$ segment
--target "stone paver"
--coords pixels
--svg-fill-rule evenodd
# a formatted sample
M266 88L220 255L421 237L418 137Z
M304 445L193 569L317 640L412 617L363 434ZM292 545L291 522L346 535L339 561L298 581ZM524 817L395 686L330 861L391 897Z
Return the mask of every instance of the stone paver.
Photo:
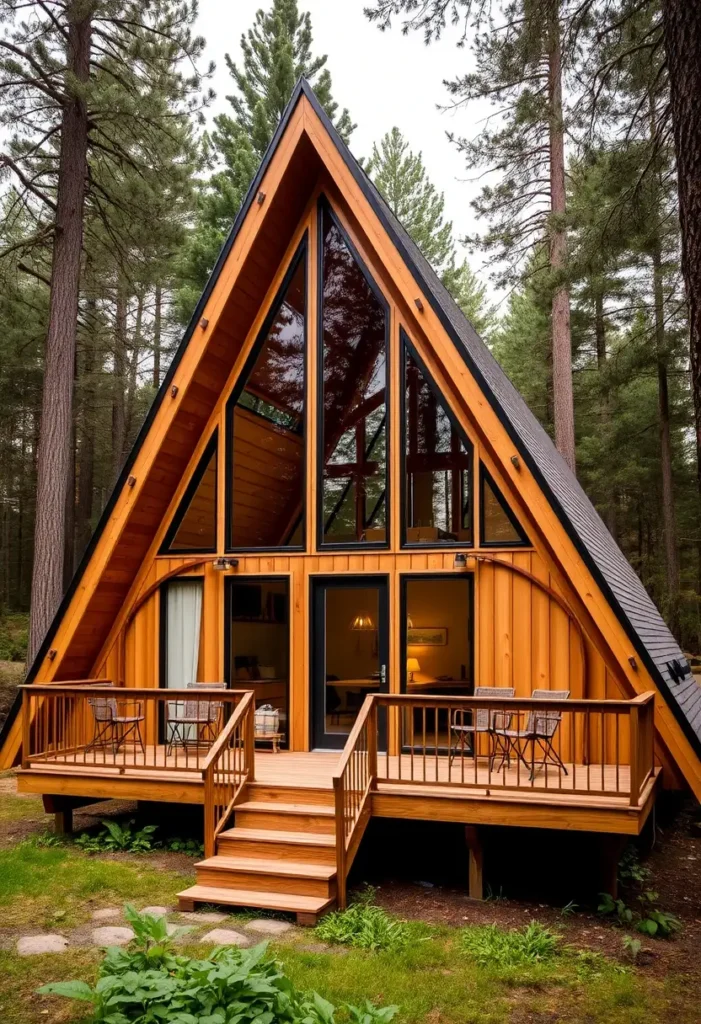
M21 937L17 942L16 948L19 955L25 956L49 953L59 953L65 951L68 946L68 939L61 935L57 934L37 934L39 935L25 936Z
M92 941L95 946L116 946L126 945L130 940L134 938L134 933L131 928L112 926L105 926L93 930L91 937Z
M141 912L157 917L166 916L170 912L170 908L163 906L146 906Z
M216 928L205 934L200 941L204 943L209 943L217 945L226 945L247 946L250 941L248 937L232 929Z
M201 911L196 912L181 912L180 917L185 920L199 924L215 924L220 923L228 919L228 914L214 911L209 912Z
M271 919L253 919L245 925L247 929L263 934L277 935L285 933L294 927L291 923L283 921Z
M122 917L122 912L119 908L111 907L103 908L94 911L91 915L91 919L94 921L101 921L118 919Z

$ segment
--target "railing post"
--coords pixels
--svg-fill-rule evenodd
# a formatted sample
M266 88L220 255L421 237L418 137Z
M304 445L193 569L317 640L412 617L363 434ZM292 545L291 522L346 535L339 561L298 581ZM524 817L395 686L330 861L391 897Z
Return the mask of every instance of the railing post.
M209 858L215 855L215 810L214 787L214 765L210 765L203 773L204 795L204 837L205 857Z
M631 701L629 713L629 734L630 754L629 758L630 766L630 806L637 806L639 801L640 781L640 752L639 705Z
M252 697L246 714L245 729L245 733L246 759L248 771L248 782L255 782L255 703Z
M370 788L373 788L378 774L378 733L379 715L377 698L373 695L371 699L372 702L368 717L368 780Z
M30 730L31 726L30 711L30 695L28 689L23 689L22 694L22 756L21 765L23 769L29 768L30 744Z
M346 862L345 829L344 786L342 775L333 778L336 836L336 863L337 875L336 879L337 893L337 904L339 909L346 909Z

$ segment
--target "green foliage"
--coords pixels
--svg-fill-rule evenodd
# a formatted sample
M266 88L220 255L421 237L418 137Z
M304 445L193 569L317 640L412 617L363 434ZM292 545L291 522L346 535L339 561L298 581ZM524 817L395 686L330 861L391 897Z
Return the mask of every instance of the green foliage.
M323 941L376 951L399 950L406 946L409 940L409 932L405 923L391 917L386 911L374 904L375 890L369 886L344 910L332 912L324 917L316 927L316 933Z
M633 920L633 911L622 899L618 898L614 899L609 893L600 893L600 901L597 907L598 912L606 916L615 916L619 925L630 925Z
M633 844L627 846L619 862L618 869L618 877L625 884L630 884L631 882L643 884L650 879L652 872L650 868L640 863L638 851Z
M164 841L163 848L169 852L182 853L195 857L200 857L204 855L204 843L194 838L186 838L172 837Z
M622 944L624 951L634 963L637 959L642 949L642 941L630 935L627 934L623 936Z
M174 953L164 919L137 913L132 906L126 906L125 916L136 935L127 949L112 947L106 952L95 987L79 981L49 983L38 990L41 995L51 994L92 1003L94 1024L148 1024L155 1021L176 1024L273 1024L335 1024L335 1007L316 992L301 993L286 976L280 963L268 957L266 942L247 950L219 946L207 959L199 960ZM387 1024L395 1014L397 1007L377 1008L367 1001L362 1007L346 1006L346 1016L356 1024Z
M494 966L502 968L522 967L553 959L558 955L559 949L560 937L536 921L531 921L526 927L520 930L514 929L506 931L494 924L483 926L469 926L462 931L460 943L462 951L481 966Z
M156 847L152 837L158 826L149 825L135 831L131 827L136 824L133 819L124 825L108 820L102 820L103 831L96 835L85 833L75 838L75 844L87 853L116 851L136 853L150 852Z
M597 909L604 916L615 916L617 925L624 927L633 925L638 932L655 938L668 938L682 929L682 923L675 915L661 910L656 905L659 899L659 894L653 891L647 891L636 897L642 906L640 910L629 907L622 899L615 899L608 893L600 893L601 901Z
M8 614L0 617L0 661L24 662L26 658L28 638L28 615L20 613Z
M579 908L577 903L573 901L569 901L561 910L561 916L565 918L573 916Z

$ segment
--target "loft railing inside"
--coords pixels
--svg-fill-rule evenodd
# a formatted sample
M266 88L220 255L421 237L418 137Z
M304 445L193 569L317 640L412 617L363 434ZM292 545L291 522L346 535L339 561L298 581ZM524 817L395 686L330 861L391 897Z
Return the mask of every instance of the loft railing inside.
M378 708L375 695L368 695L365 699L345 746L339 763L333 777L336 835L337 903L342 910L346 905L346 879L363 834L371 816L371 795L377 775L378 745Z
M205 855L210 858L215 853L217 836L227 825L233 809L243 794L245 785L255 779L254 765L255 751L254 747L255 701L253 691L246 691L209 752L202 768L204 787L204 823Z
M252 691L216 689L172 689L130 688L111 685L110 681L91 681L22 686L22 768L27 769L34 765L69 767L77 770L110 769L122 773L126 770L153 772L184 772L201 774L213 745L245 694ZM177 726L183 716L192 721Z
M486 796L517 792L555 802L560 798L616 798L636 808L644 801L649 781L654 772L654 694L647 693L630 700L601 700L463 697L375 694L367 696L347 741L333 779L335 806L338 904L345 907L347 875L370 816L372 795L381 784L395 788L421 786L426 794L434 788L481 792ZM392 741L378 753L381 720Z

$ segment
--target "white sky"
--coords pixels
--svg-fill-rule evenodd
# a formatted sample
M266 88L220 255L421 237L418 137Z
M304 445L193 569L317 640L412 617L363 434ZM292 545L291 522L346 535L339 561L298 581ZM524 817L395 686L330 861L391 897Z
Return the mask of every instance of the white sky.
M334 98L341 108L347 107L358 126L350 139L350 147L357 157L369 156L373 142L396 125L416 152L421 149L429 177L439 191L445 192L447 218L453 221L456 238L476 229L470 201L478 191L454 146L446 138L446 129L469 137L477 130L477 112L463 108L453 112L439 112L436 105L448 102L443 80L466 72L470 58L469 48L457 49L457 33L447 30L441 40L426 47L421 33L402 34L399 20L384 34L362 14L370 0L299 0L300 10L311 12L314 55L327 54ZM252 24L258 8L268 9L272 0L201 0L198 29L207 41L206 56L217 64L213 87L218 95L211 113L229 108L225 95L233 90L223 55L228 52L237 62L240 58L239 38ZM478 253L469 259L474 270L486 280Z

